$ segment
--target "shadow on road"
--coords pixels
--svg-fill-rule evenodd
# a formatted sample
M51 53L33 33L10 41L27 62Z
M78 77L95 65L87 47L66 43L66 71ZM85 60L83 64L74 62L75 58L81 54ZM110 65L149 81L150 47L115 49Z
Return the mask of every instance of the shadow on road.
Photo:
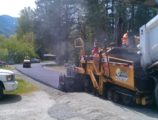
M0 99L0 104L10 104L15 103L21 101L22 97L20 95L8 94L6 95L4 95L3 98Z
M151 116L150 117L158 119L158 111L157 107L153 105L148 105L150 106L137 106L133 108L133 110L141 113L147 116Z
M144 116L148 116L154 119L156 119L154 118L158 119L158 108L157 110L156 106L152 105L147 106L135 105L129 106L117 103L113 103L118 106L122 109L126 111L127 109L136 113L140 113L146 115Z

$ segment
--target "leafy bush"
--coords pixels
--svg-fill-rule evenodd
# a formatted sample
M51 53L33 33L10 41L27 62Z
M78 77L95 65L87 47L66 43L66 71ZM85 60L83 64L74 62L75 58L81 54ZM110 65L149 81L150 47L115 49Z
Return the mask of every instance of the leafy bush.
M36 57L36 55L34 51L34 47L33 47L32 43L26 42L22 40L17 40L17 38L15 37L11 37L13 38L10 38L6 40L0 40L1 44L0 45L1 50L0 48L0 60L3 60L9 62L18 63L22 62L25 56L34 57Z

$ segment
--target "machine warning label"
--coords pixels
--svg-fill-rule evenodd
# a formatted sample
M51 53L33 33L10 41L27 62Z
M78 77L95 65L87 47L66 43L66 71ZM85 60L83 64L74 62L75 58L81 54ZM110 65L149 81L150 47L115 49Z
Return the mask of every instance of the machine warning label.
M127 81L128 79L128 73L126 71L122 70L119 68L117 69L116 70L116 80L123 81Z

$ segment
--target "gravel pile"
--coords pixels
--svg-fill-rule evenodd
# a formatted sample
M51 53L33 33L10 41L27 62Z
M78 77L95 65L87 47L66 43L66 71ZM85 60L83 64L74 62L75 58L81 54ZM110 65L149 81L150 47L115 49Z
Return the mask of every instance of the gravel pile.
M26 95L22 95L20 100L17 100L17 96L19 95L12 95L12 98L9 97L9 95L5 96L5 99L2 99L0 102L0 120L53 120L48 114L47 112L50 106L54 105L56 103L55 100L51 99L49 95L46 93L42 91L38 91L31 94ZM14 98L14 103L13 101Z
M45 90L37 91L33 93L25 95L23 95L20 97L17 95L11 97L7 100L6 98L4 101L0 101L0 120L128 120L126 119L135 120L157 120L158 116L157 111L152 110L148 108L140 107L129 107L117 104L85 93L63 93L54 89L50 90L52 88L48 88L49 92L47 93Z
M129 107L114 103L107 100L102 99L85 93L68 93L70 94L66 94L58 98L56 104L52 106L49 110L49 115L58 120L128 120L126 119L135 120L156 120L158 119L158 115L157 112L152 110L148 108L139 107L137 106Z

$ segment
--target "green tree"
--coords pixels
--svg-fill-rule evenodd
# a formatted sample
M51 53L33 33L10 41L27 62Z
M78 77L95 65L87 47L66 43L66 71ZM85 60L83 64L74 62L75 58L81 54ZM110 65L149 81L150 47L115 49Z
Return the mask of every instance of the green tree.
M27 42L25 42L17 40L16 36L12 37L8 39L5 38L5 39L1 41L0 46L0 59L8 62L21 63L23 60L25 56L36 57L36 54L35 54L33 46Z
M125 31L131 31L135 34L138 34L140 26L141 26L151 19L153 17L156 15L157 9L150 7L148 3L147 5L147 0L86 0L87 4L87 11L86 15L87 21L86 25L90 26L91 30L92 28L92 33L94 37L96 37L102 41L106 38L110 41L116 41L114 42L121 41L121 37Z
M74 50L72 45L74 39L78 37L82 37L86 43L86 47L92 45L92 42L96 37L102 44L106 38L110 44L110 42L115 42L119 41L120 46L121 44L121 40L122 34L128 30L133 31L134 34L138 34L139 30L139 27L145 23L154 16L156 15L157 10L154 8L149 8L146 3L146 0L79 0L81 1L75 0L36 0L37 7L34 12L33 21L33 31L35 40L36 48L39 52L39 53L50 52L58 55L59 61L62 60L68 61L69 58L71 58L70 53ZM144 18L143 20L143 16L145 16Z
M20 39L23 35L24 35L33 31L33 24L34 14L33 10L29 7L26 7L28 8L23 8L25 9L21 10L20 17L18 20L17 35Z
M44 49L44 51L47 51L52 52L57 55L58 61L63 60L62 58L64 57L67 62L69 58L70 58L68 52L70 47L68 46L71 44L72 32L72 26L73 28L75 24L76 26L77 19L77 15L76 15L78 7L75 6L78 4L78 1L74 0L47 0L45 1L41 0L37 0L36 2L37 8L35 11L35 19L34 21L35 25L34 30L36 40L35 41L39 49L39 51Z
M20 60L22 60L27 54L31 55L30 57L35 53L31 53L35 51L35 46L33 29L34 25L33 26L34 16L34 11L29 7L27 7L22 10L20 14L20 18L18 20L17 34L17 38L13 39L11 43L10 40L7 44L7 47L11 46L11 44L16 45L16 49L12 48L12 50L9 50L9 56L15 56L16 54L20 55L13 58L17 59L14 61L20 62ZM20 45L21 43L21 47ZM30 51L29 49L30 47ZM17 50L18 48L18 52Z

